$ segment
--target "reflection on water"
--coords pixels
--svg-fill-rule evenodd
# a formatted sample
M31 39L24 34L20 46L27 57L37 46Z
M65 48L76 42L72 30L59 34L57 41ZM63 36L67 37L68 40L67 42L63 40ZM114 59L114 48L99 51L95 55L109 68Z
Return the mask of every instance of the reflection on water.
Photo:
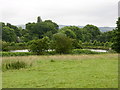
M25 50L12 50L9 52L29 52L27 49Z
M103 50L95 49L89 49L89 50L97 52L109 52L107 50Z
M94 49L89 49L90 51L99 52L109 52L106 50ZM29 52L29 50L25 49L27 50L12 50L9 52ZM47 50L50 51L52 50Z

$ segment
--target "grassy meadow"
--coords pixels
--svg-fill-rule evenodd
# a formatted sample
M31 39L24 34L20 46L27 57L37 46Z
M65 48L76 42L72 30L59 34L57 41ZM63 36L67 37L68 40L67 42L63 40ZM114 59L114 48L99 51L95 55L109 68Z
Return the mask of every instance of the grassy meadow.
M4 70L3 68L2 79L2 84L3 88L117 88L118 86L118 55L116 54L100 54L88 55L83 54L79 55L55 55L31 56L22 56L4 57L2 58L3 62L3 64L8 63L15 61L22 61L26 63L27 64L33 64L31 65L33 66L24 68L18 69L14 69Z

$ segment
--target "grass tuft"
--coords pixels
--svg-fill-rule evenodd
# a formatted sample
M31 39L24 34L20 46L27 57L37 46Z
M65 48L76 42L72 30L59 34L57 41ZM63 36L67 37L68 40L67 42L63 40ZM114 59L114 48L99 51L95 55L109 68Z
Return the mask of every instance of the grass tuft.
M27 66L25 62L19 61L11 63L6 63L5 66L6 69L16 69L25 68Z
M11 70L18 70L24 68L32 67L33 64L30 62L28 62L20 60L6 60L2 62L2 71Z
M50 62L55 62L55 60L51 59Z

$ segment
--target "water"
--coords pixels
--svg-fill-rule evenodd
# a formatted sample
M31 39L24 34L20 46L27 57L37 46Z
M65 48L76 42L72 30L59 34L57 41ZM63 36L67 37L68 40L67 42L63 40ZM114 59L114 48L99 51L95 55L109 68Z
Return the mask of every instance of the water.
M9 52L29 52L27 49L25 50L12 50Z
M103 50L97 49L89 49L90 51L99 52L109 52L107 50Z
M24 50L12 50L9 52L28 52L30 51L26 49ZM53 50L49 50L47 51L51 51Z
M109 52L106 50L94 49L89 49L90 51L99 52ZM30 51L26 49L24 50L12 50L9 52L28 52ZM47 50L50 51L52 50Z

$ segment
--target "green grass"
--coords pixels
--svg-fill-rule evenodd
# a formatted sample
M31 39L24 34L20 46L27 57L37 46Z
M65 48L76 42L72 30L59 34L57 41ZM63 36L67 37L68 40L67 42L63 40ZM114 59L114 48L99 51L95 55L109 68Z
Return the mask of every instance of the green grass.
M28 62L32 62L34 63L32 67L18 70L8 70L3 72L3 78L2 85L3 83L3 88L117 88L118 86L118 55L116 54L101 54L99 55L64 55L44 56L32 56L12 57L3 57L3 63L4 63L9 60L22 60Z

